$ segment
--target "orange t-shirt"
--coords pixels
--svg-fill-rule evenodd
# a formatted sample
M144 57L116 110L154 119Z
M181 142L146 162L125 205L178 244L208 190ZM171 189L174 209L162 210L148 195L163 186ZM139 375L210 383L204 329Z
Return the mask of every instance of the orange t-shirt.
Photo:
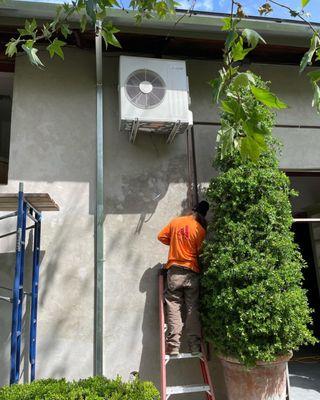
M178 217L174 219L165 227L161 231L158 235L158 240L164 244L170 246L167 265L166 263L166 269L169 269L173 264L183 266L191 269L196 272L200 272L200 269L197 258L200 252L202 244L206 234L205 230L195 219L193 215Z

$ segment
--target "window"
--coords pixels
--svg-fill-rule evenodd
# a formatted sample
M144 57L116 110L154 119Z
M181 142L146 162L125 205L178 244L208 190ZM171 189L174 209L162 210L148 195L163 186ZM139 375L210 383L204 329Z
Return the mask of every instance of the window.
M9 72L0 72L0 185L7 184L8 180L9 157L10 139L11 117L12 102L13 84L13 74Z

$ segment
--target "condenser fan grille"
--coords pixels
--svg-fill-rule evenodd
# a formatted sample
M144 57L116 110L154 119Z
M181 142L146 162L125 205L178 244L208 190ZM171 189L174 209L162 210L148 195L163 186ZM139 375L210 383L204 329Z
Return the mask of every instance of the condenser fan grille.
M142 109L149 109L155 107L161 103L165 95L165 84L161 77L155 72L147 69L139 70L132 73L128 78L125 86L127 95L131 103Z

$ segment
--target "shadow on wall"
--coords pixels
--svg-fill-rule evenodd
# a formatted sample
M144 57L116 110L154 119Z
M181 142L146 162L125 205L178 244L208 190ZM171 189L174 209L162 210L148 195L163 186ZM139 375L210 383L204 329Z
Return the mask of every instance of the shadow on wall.
M146 294L145 303L145 307L143 315L142 330L143 334L142 345L142 351L139 369L139 374L142 379L150 380L154 380L154 371L160 370L159 335L159 322L155 324L156 316L159 316L158 299L158 280L159 272L162 267L162 263L159 263L154 266L147 269L144 273L141 279L139 288L140 292ZM155 382L159 385L159 381Z
M174 155L166 159L166 153L162 150L162 158L159 157L154 166L146 164L145 168L141 167L139 170L131 171L130 170L118 175L116 179L112 178L112 182L110 186L113 190L106 190L105 199L105 208L106 214L131 214L140 215L139 221L136 227L135 233L140 234L143 224L151 219L157 208L158 204L165 196L171 183L187 183L187 154ZM163 138L155 137L152 142L161 143ZM141 140L145 143L148 143L148 135ZM108 183L108 176L106 180Z

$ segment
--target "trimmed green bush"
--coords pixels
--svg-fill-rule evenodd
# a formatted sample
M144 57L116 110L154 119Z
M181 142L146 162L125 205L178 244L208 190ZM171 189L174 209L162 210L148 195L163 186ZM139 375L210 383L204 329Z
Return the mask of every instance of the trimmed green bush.
M94 377L74 382L68 382L64 379L57 380L53 379L39 380L29 384L8 386L0 388L0 400L92 400L160 400L159 392L151 382L144 382L136 379L132 382L124 382L119 378L113 380L109 380L103 377Z
M209 238L204 246L203 261L205 270L202 280L202 316L206 339L213 343L218 353L236 358L249 366L253 365L258 361L274 361L278 356L287 354L302 344L316 343L309 328L312 321L305 291L301 287L303 278L302 269L305 265L291 231L292 213L289 197L295 194L290 188L287 176L279 170L277 155L277 146L271 135L274 116L266 107L255 99L249 89L242 89L240 95L243 109L255 109L261 128L266 134L265 140L267 147L256 162L243 158L235 151L221 158L221 145L218 149L215 164L222 173L212 180L207 191L207 197L214 215L208 227ZM232 113L222 113L222 126L225 119L232 125Z

